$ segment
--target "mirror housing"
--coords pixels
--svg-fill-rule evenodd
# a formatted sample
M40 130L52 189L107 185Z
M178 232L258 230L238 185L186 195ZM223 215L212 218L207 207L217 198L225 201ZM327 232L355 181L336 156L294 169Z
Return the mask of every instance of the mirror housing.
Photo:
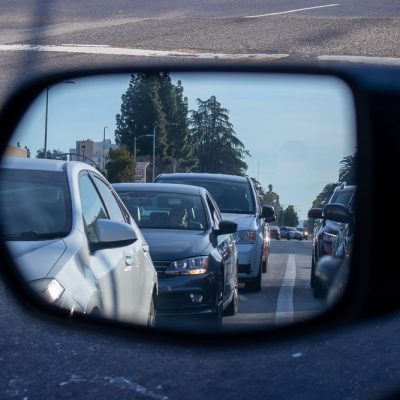
M105 219L99 219L96 223L97 234L99 239L99 241L95 243L91 243L90 245L92 252L100 250L127 246L134 243L137 239L136 233L133 228L129 225L125 223L113 221Z
M325 206L323 210L323 214L326 219L331 220L342 223L349 223L353 222L353 218L354 218L353 214L344 206L342 204L334 203L330 203Z
M276 217L274 213L274 209L273 207L269 205L266 205L262 207L262 210L261 217L265 219L266 222L274 222L276 219Z
M217 236L222 235L235 233L237 230L237 224L234 222L227 220L223 220L219 222L219 228L214 231L215 232Z
M321 219L323 218L323 209L321 208L311 208L308 212L308 218Z

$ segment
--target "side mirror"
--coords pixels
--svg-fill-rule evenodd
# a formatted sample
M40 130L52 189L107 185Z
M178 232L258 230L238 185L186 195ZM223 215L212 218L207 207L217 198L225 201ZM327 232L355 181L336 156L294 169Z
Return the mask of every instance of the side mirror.
M323 212L322 208L311 208L308 212L308 218L321 219L323 218Z
M91 251L97 251L103 249L115 248L120 247L127 246L133 243L138 239L134 230L130 225L120 222L113 221L104 219L99 219L96 223L97 234L99 241L91 244Z
M266 222L274 222L276 219L274 212L274 208L272 206L266 205L267 206L263 206L262 209L261 217L265 219Z
M227 220L221 220L219 224L219 229L215 230L215 232L217 235L221 235L235 233L237 230L237 224L234 222Z
M325 218L338 222L345 223L349 223L353 222L353 216L347 208L341 204L336 203L332 203L326 205L323 210L323 215L324 213Z

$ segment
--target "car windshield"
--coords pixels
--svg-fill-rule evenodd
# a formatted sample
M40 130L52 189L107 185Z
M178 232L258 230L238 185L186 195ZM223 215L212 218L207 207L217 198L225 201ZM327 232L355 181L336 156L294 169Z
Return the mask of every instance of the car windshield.
M353 191L351 190L340 190L333 193L330 203L338 203L348 207L353 194Z
M200 196L177 193L130 191L117 191L126 206L132 215L136 217L136 221L140 228L161 229L202 230L208 227L203 204Z
M222 213L255 214L255 205L250 184L246 182L225 181L219 180L193 179L189 178L170 179L163 177L159 177L156 182L170 182L198 186L206 188L214 198L218 205Z
M66 176L64 172L11 169L3 169L1 173L0 190L0 215L2 228L5 239L11 241L30 241L49 240L65 236L71 231L71 211L70 200Z

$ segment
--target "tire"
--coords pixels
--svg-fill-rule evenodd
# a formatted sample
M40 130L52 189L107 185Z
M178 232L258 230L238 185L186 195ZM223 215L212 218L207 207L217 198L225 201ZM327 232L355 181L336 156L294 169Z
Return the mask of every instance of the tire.
M314 279L313 290L313 294L314 298L318 299L326 297L326 292L323 288L319 280L318 279Z
M312 255L311 268L310 285L312 289L314 287L315 277L314 273L315 269L315 259L314 254Z
M290 237L290 235L286 235L286 239L288 240L292 239Z
M150 306L150 311L147 323L147 326L150 327L154 328L156 324L156 310L154 298L154 292L153 294Z
M259 273L258 273L257 277L246 283L246 290L253 292L257 292L261 291L262 272L262 266L260 265Z

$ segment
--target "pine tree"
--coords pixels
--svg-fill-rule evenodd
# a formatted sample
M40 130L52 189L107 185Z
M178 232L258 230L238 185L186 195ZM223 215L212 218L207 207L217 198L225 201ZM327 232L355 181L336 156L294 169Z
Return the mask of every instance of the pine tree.
M199 160L198 165L195 170L200 172L223 173L238 175L244 175L248 165L243 160L245 155L249 155L243 144L236 136L233 126L229 120L229 111L221 106L214 95L207 100L197 99L198 107L198 111L191 111L191 132L196 148Z

